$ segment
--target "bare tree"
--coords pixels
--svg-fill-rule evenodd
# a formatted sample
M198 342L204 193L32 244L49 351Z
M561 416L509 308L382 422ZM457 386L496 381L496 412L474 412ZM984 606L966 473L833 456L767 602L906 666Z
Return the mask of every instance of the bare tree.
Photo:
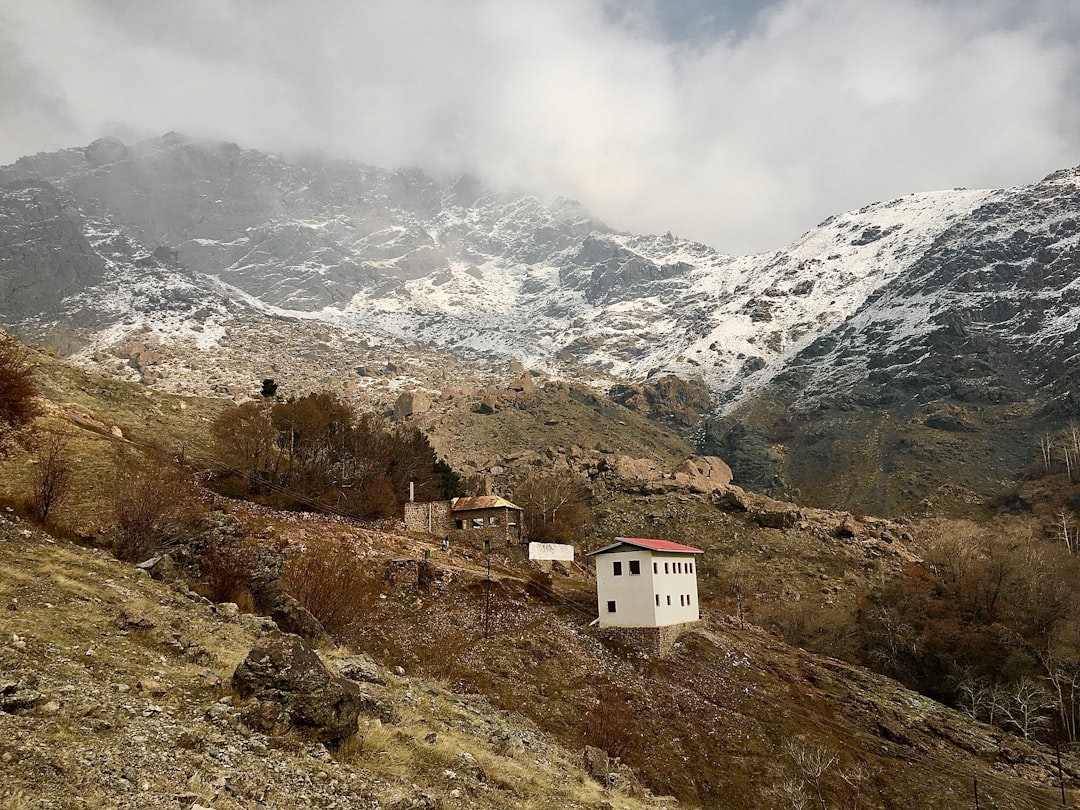
M1044 463L1044 470L1049 471L1051 467L1052 455L1051 455L1054 444L1053 438L1049 434L1039 437L1039 444Z
M797 777L786 777L773 785L767 792L773 807L788 808L792 810L809 810L813 800L806 792L802 779Z
M515 488L514 499L524 510L524 518L529 538L539 542L560 542L571 541L579 536L581 526L589 524L591 517L589 506L591 493L586 483L580 477L568 472L531 475Z
M863 794L864 789L867 784L881 774L882 768L868 766L862 763L854 762L837 769L837 775L847 790L851 801L850 806L852 810L858 810L860 798Z
M1066 741L1072 743L1080 739L1080 660L1076 659L1078 627L1072 626L1067 630L1071 638L1059 638L1054 642L1048 641L1044 647L1035 651L1046 674L1045 679L1056 703L1060 727L1065 736Z
M729 589L736 601L737 613L740 629L745 629L745 602L747 595L747 591L752 590L751 574L745 565L741 557L736 557L734 567L731 576Z
M42 523L46 523L52 510L69 492L72 480L72 471L68 456L70 437L66 432L53 430L47 432L36 440L34 450L35 465L32 470L32 479L33 491L29 505L34 516Z
M1009 702L1003 707L1005 719L1026 739L1030 739L1048 726L1047 709L1053 708L1053 701L1050 693L1038 680L1024 676L1009 689Z
M824 798L824 776L838 764L838 755L833 751L821 745L814 743L809 743L798 740L790 740L785 743L785 752L793 764L799 776L814 792L822 810L827 810L827 805Z
M992 725L1001 717L1002 712L1009 704L1010 696L1006 687L1000 682L974 676L969 669L961 673L957 686L957 700L960 708L972 718L986 722Z
M897 616L885 606L878 605L873 607L869 614L869 657L879 665L893 672L898 672L903 669L906 657L917 655L920 649L920 639L914 627Z

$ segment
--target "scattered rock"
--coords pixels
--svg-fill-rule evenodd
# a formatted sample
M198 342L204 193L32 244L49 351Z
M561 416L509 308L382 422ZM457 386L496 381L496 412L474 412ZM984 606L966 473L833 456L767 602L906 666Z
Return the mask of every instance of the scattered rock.
M424 413L430 410L432 403L431 397L421 391L402 393L396 401L393 410L395 420L402 421L414 415Z
M282 632L298 635L306 639L318 642L326 637L326 631L318 620L292 596L287 593L279 581L275 579L256 589L253 593L256 609L268 615Z
M363 697L357 684L330 672L317 655L300 636L283 633L272 633L261 638L232 675L232 687L241 698L279 705L293 724L310 730L318 740L332 744L339 743L356 733L359 713L363 703Z
M44 697L36 691L37 679L32 676L25 676L15 680L6 680L0 679L0 712L10 713L14 714L33 709Z
M363 653L336 659L332 662L342 676L354 681L373 683L381 685L386 685L387 681L385 670L369 656Z
M610 773L610 758L607 752L597 747L586 745L583 754L583 766L587 774L602 785L607 786Z

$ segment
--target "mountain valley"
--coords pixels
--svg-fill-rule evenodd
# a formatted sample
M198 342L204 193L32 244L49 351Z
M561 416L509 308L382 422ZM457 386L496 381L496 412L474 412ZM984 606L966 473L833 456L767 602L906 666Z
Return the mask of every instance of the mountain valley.
M488 189L471 177L434 178L414 169L391 171L317 155L273 155L171 133L132 144L110 138L0 166L0 326L23 341L37 413L22 435L0 437L0 611L0 808L167 807L561 808L972 807L974 784L985 807L1044 808L1080 791L1080 603L1073 589L1079 558L1080 170L1065 170L1018 189L928 191L836 215L776 252L737 257L673 236L618 233L574 202ZM243 434L240 413L280 414L327 392L332 405L401 437L416 432L463 492L529 499L539 483L570 488L555 539L576 545L575 564L543 571L520 547L458 542L404 529L400 512L375 518L250 482L223 449L222 434ZM664 538L705 550L699 567L702 620L663 657L638 650L597 629L596 583L584 553L620 536ZM359 685L359 733L341 741L248 694L236 673L254 646L281 643L279 630L298 631L331 672ZM52 510L41 513L42 472L58 461L70 480ZM124 546L125 522L157 507L142 545Z

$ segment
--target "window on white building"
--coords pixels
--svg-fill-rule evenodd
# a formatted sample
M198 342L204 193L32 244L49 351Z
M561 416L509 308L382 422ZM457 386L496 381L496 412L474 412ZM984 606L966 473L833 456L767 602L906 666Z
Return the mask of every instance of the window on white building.
M640 575L640 561L636 560L629 560L629 575Z
M607 602L607 613L616 613L616 603L613 599Z
M672 603L671 602L671 597L672 596L668 595L666 597L666 603L669 607Z
M656 593L655 598L655 602L656 606L660 606L660 595Z
M622 561L613 561L613 576L622 576Z

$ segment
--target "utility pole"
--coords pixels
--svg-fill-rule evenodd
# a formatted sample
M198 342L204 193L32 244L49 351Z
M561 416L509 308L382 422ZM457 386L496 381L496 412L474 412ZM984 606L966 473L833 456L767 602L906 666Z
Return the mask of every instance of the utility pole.
M488 639L489 631L489 620L491 592L491 568L490 545L490 540L484 540L484 548L487 560L487 573L485 585L485 601L484 624L484 637Z
M978 786L978 782L977 775L975 775L974 780L974 792L975 806L975 810L979 810L980 806L979 801Z

